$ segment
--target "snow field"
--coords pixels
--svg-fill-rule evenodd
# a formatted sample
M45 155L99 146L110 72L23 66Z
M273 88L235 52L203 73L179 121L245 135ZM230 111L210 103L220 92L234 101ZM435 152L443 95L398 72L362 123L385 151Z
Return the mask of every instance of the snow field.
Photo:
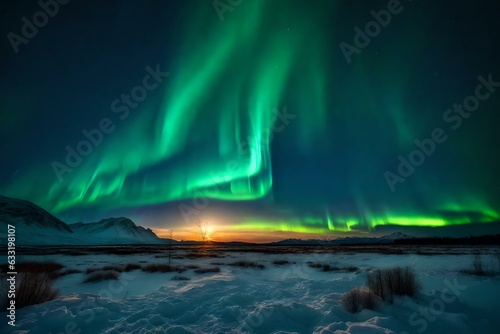
M371 253L341 254L269 254L232 252L223 254L222 258L172 259L172 265L194 264L202 268L218 266L221 273L196 274L192 269L179 273L150 273L139 270L121 273L119 280L94 283L82 283L86 274L80 273L62 277L54 284L62 293L56 300L18 310L16 328L9 328L4 320L0 325L0 333L230 333L495 333L500 324L497 314L500 307L500 277L477 277L457 273L471 266L474 255L386 255ZM365 271L369 269L410 265L417 273L424 289L414 298L398 298L393 304L379 303L377 310L364 310L356 314L350 314L341 307L342 294L357 286L363 286L366 278ZM131 263L165 263L169 260L149 254L138 255L34 256L25 260L55 260L72 269L84 270L89 267L98 267ZM309 267L307 261L325 263L340 267L355 266L360 269L355 272L324 272ZM252 261L266 265L266 269L241 268L227 265L238 260ZM273 261L286 259L292 263L281 266L273 265ZM191 278L186 281L172 281L175 275ZM483 256L485 264L489 264L488 256Z

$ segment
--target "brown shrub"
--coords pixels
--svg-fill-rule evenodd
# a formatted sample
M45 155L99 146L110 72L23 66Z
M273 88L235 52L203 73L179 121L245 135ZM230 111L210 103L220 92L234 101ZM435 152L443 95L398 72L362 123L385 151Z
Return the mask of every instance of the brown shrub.
M43 273L26 272L16 275L16 281L15 306L17 310L26 306L38 304L53 300L59 295L59 291L53 288L53 284L54 280L49 273ZM7 275L0 275L0 304L3 310L7 307L9 302L7 293L8 287Z
M354 288L342 296L342 305L348 312L353 313L359 312L363 309L375 309L376 305L376 296L369 289L363 288Z
M99 270L101 271L96 271L89 273L85 279L84 278L84 283L94 282L98 282L106 280L118 280L120 273L116 271L112 270Z
M184 270L181 268L175 267L168 264L150 264L142 268L143 271L152 273L155 272L162 272L162 273L178 271L178 272L182 272Z
M420 284L417 279L414 271L408 267L393 267L395 268L379 269L367 274L367 286L374 294L387 301L392 302L394 296L402 296L406 295L412 297L420 290Z
M129 272L133 270L143 269L141 268L143 267L139 264L135 263L128 263L123 269L124 272Z
M194 270L195 273L200 274L211 273L215 273L220 272L220 268L218 267L213 267L209 268L202 268Z
M264 265L260 264L250 261L240 260L242 261L238 261L228 264L231 266L236 266L238 267L249 268L264 269L265 267Z

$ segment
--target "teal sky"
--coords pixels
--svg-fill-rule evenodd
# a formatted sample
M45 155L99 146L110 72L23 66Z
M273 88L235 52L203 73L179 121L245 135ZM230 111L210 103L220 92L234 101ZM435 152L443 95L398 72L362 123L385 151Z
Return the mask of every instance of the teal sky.
M500 88L498 4L493 1L464 2L428 1L374 1L351 1L245 0L215 8L212 1L74 1L64 4L32 38L23 37L23 15L32 23L34 14L42 10L35 1L5 1L0 4L2 35L0 66L0 194L33 201L68 222L95 220L113 215L128 215L144 226L160 227L189 226L204 218L236 231L275 231L323 234L354 231L369 231L378 225L435 226L497 221L500 210L498 160ZM367 34L362 46L356 43L357 28L366 33L366 25L392 11L390 22ZM457 111L453 104L475 104L474 111ZM346 58L341 45L357 50Z

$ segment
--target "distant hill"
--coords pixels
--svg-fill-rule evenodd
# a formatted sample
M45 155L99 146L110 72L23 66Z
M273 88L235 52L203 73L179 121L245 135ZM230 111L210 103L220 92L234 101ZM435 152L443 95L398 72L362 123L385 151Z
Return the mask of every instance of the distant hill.
M127 243L164 243L166 239L161 239L150 229L135 225L133 221L128 218L122 217L118 218L112 218L104 219L98 222L90 223L80 223L70 224L71 229L79 234L102 240L106 240L108 244Z
M42 208L28 201L10 198L4 196L0 196L0 222L10 224L24 228L70 233L74 233L69 226Z
M490 222L473 222L465 224L453 225L448 225L436 227L424 226L411 226L389 225L380 225L375 227L374 232L380 235L385 234L389 234L395 232L399 232L419 238L432 237L446 237L459 238L473 236L479 236L500 234L500 221L492 221Z
M276 242L269 243L272 245L330 245L353 244L367 244L388 243L392 243L396 240L403 239L410 239L414 237L399 232L395 232L381 237L340 237L331 240L313 239L301 240L303 239L288 239Z
M491 235L475 236L455 238L447 237L431 237L408 239L403 239L395 240L395 244L404 245L500 245L500 233L495 235Z
M28 201L0 196L0 225L10 224L16 226L16 245L89 245L132 244L161 244L168 243L170 239L160 239L152 230L135 225L133 221L125 217L104 219L98 222L85 224L79 223L68 225L42 208ZM0 236L5 237L7 229L3 227L0 232Z

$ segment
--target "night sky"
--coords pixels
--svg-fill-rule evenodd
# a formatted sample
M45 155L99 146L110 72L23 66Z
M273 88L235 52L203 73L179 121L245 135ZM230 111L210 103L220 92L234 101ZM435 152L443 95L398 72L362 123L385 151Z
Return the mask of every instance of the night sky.
M366 233L381 225L439 226L498 221L500 216L499 176L500 118L500 1L355 1L259 0L73 1L50 8L53 17L37 13L43 10L36 1L0 1L1 50L0 59L0 194L33 201L66 222L91 221L112 216L128 216L140 225L175 232L189 239L188 230L206 219L221 239L267 239L290 235L331 237L350 233ZM35 21L40 25L35 33L27 26Z

